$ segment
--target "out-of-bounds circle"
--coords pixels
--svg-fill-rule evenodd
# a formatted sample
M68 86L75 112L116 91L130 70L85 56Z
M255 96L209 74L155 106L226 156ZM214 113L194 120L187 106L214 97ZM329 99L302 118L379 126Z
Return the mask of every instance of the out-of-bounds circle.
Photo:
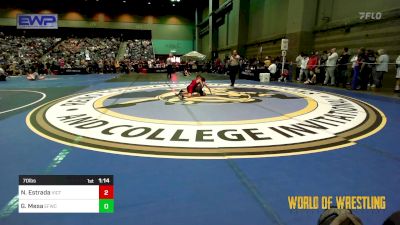
M46 94L42 92L30 90L0 90L0 114L3 114L25 108L40 102L41 101L46 98Z
M357 140L370 136L383 128L386 122L386 117L379 109L365 102L345 96L314 90L269 85L239 84L233 89L224 84L211 84L213 95L181 99L175 93L186 86L178 84L174 85L160 84L98 90L65 97L46 103L32 111L27 117L27 124L36 133L50 140L86 149L118 154L155 157L208 159L209 158L244 158L285 156L319 152L341 148L355 144ZM74 141L80 136L79 142Z

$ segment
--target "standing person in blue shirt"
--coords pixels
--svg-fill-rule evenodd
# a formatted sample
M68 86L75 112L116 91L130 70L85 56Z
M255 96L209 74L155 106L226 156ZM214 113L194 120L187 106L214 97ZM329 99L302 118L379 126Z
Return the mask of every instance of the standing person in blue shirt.
M357 59L356 59L354 67L354 72L351 84L351 89L355 90L359 90L360 88L360 83L362 83L362 81L361 72L365 66L366 59L366 55L365 48L360 48L358 51Z
M399 55L396 60L396 83L395 90L393 91L397 92L400 92L400 55Z
M367 90L370 83L371 80L372 82L372 73L375 69L375 64L376 60L375 55L373 50L369 49L365 52L365 53L363 57L363 63L360 69L360 90Z

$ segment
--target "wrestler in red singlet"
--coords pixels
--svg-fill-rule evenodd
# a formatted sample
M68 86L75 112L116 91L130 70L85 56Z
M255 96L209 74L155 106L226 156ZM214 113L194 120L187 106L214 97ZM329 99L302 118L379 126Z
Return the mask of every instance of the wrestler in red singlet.
M195 88L198 84L198 79L194 79L194 81L193 79L188 87L187 85L187 89L188 93L192 93L191 94L193 93Z

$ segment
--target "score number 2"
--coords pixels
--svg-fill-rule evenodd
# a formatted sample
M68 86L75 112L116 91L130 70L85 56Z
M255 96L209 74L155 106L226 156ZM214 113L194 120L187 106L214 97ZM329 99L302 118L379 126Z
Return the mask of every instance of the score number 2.
M114 190L113 185L100 185L99 188L99 198L102 199L113 199L114 197Z

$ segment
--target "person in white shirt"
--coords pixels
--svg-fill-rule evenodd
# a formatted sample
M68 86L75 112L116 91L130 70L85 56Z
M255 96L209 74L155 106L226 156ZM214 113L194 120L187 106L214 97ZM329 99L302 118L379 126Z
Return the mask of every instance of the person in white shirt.
M374 83L377 88L381 88L382 86L382 82L384 74L389 71L388 70L389 56L387 55L383 49L379 49L378 52L379 57L377 59L377 64L375 69L376 71L376 73L374 73Z
M300 75L301 66L301 62L303 57L301 57L305 54L302 52L296 57L295 62L296 60L296 75L298 79Z
M395 76L396 80L395 92L400 92L400 55L399 55L396 60L396 66L397 70L396 77Z
M308 73L307 66L309 58L307 55L303 54L303 57L301 61L300 74L298 79L301 83L303 79L303 73L307 79L308 76Z
M336 48L332 48L331 51L331 52L326 62L326 72L325 76L324 85L327 85L330 78L331 84L331 85L335 85L335 72L336 64L338 59L338 55L336 52Z
M351 75L351 79L349 80L352 80L354 75L354 71L357 64L358 55L357 53L353 55L350 60L351 65L351 69L350 73ZM353 51L352 52L353 54Z
M354 68L355 67L357 63L358 55L356 54L354 55L353 56L350 60L350 61L352 64L351 68L352 67L353 70Z
M276 74L275 76L277 70L277 66L276 66L275 62L272 62L268 67L268 68L270 75L271 78L275 78Z

